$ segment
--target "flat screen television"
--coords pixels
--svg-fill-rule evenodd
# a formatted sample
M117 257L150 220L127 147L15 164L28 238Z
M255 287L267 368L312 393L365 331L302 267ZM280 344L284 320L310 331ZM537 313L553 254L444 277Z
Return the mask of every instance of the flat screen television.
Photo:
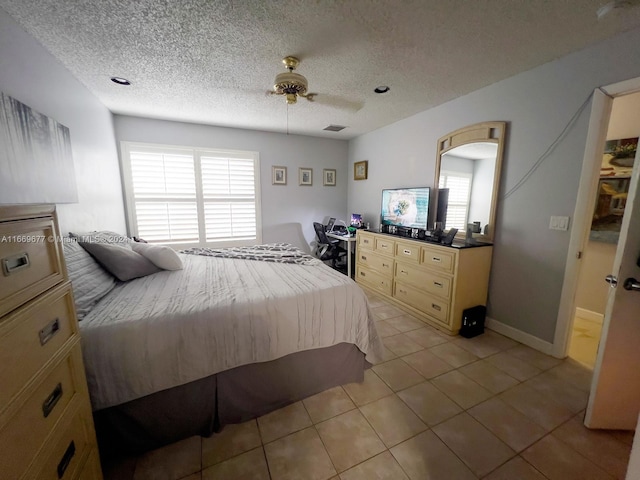
M415 187L411 188L386 189L382 191L382 200L381 219L382 225L390 225L404 227L424 229L428 229L430 191L430 187Z

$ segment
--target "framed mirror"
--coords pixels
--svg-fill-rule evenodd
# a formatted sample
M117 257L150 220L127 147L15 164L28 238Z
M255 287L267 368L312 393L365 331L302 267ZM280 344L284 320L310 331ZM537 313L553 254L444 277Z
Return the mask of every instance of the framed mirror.
M435 189L437 193L434 200L436 207L436 222L442 222L445 232L455 227L459 231L457 238L471 238L475 241L493 242L495 225L495 214L498 195L506 129L506 122L484 122L460 129L441 137L438 141L435 181Z

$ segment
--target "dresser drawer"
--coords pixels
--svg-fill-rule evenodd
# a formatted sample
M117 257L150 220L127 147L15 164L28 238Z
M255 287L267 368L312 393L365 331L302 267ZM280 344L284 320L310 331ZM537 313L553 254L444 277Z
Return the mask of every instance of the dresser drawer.
M63 281L66 276L62 261L62 255L58 244L54 241L56 233L53 218L44 218L0 223L0 317L55 285Z
M64 358L38 386L17 412L0 431L0 452L11 452L7 456L10 462L4 469L3 473L8 473L6 478L17 478L26 468L65 411L66 407L78 396L77 374L76 365L81 362L79 345L77 345L69 356Z
M446 299L450 298L452 279L443 275L439 275L428 270L423 266L413 265L405 263L397 262L395 266L395 278L400 281L425 290L426 292L434 294Z
M449 303L443 299L427 294L422 291L402 282L396 281L395 284L393 296L399 300L427 314L447 326Z
M393 256L395 251L395 241L391 239L384 237L375 237L375 243L374 248L376 252L391 256Z
M398 260L411 261L418 263L420 259L420 245L414 244L410 244L401 242L397 242L395 248L395 256Z
M377 270L382 273L388 275L389 277L393 275L394 260L385 256L381 256L369 251L358 251L357 258L359 263L365 266L370 269Z
M94 448L90 454L87 460L82 468L82 470L76 480L94 480L102 478L102 472L99 458L97 450Z
M357 231L357 244L358 248L362 248L369 249L373 250L375 243L374 235L367 232Z
M10 401L40 369L77 331L77 325L75 321L71 285L66 283L16 311L0 321L0 377L2 384L0 391L0 414L4 411Z
M452 273L454 268L455 260L455 253L445 251L442 249L435 249L426 247L422 247L421 254L421 263L429 268L440 270L445 272Z
M62 422L43 450L44 454L43 459L39 457L34 465L27 474L26 478L36 478L40 480L75 480L80 474L80 469L84 467L84 462L92 447L93 430L91 426L91 412L84 407L79 410L74 411L70 421ZM101 471L97 476L86 478L102 479Z
M385 275L368 269L361 266L357 266L356 271L356 278L358 283L361 283L371 288L387 295L391 295L392 291L392 277L389 275Z

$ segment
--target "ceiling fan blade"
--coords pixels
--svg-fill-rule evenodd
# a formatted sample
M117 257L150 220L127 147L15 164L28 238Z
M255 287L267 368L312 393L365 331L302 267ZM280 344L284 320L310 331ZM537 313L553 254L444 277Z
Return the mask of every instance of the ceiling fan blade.
M356 100L352 100L334 95L328 94L309 94L313 95L312 102L334 108L356 112L364 107L364 101Z

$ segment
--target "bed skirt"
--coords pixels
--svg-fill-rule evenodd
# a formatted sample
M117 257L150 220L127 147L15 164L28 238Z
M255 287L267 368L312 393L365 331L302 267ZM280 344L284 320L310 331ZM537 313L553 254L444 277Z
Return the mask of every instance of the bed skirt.
M227 424L240 423L260 416L335 386L363 381L365 369L371 365L364 360L364 355L354 344L343 343L329 347L299 352L268 362L245 365L116 406L93 412L101 455L106 456L126 454L138 454L194 435L209 436Z

